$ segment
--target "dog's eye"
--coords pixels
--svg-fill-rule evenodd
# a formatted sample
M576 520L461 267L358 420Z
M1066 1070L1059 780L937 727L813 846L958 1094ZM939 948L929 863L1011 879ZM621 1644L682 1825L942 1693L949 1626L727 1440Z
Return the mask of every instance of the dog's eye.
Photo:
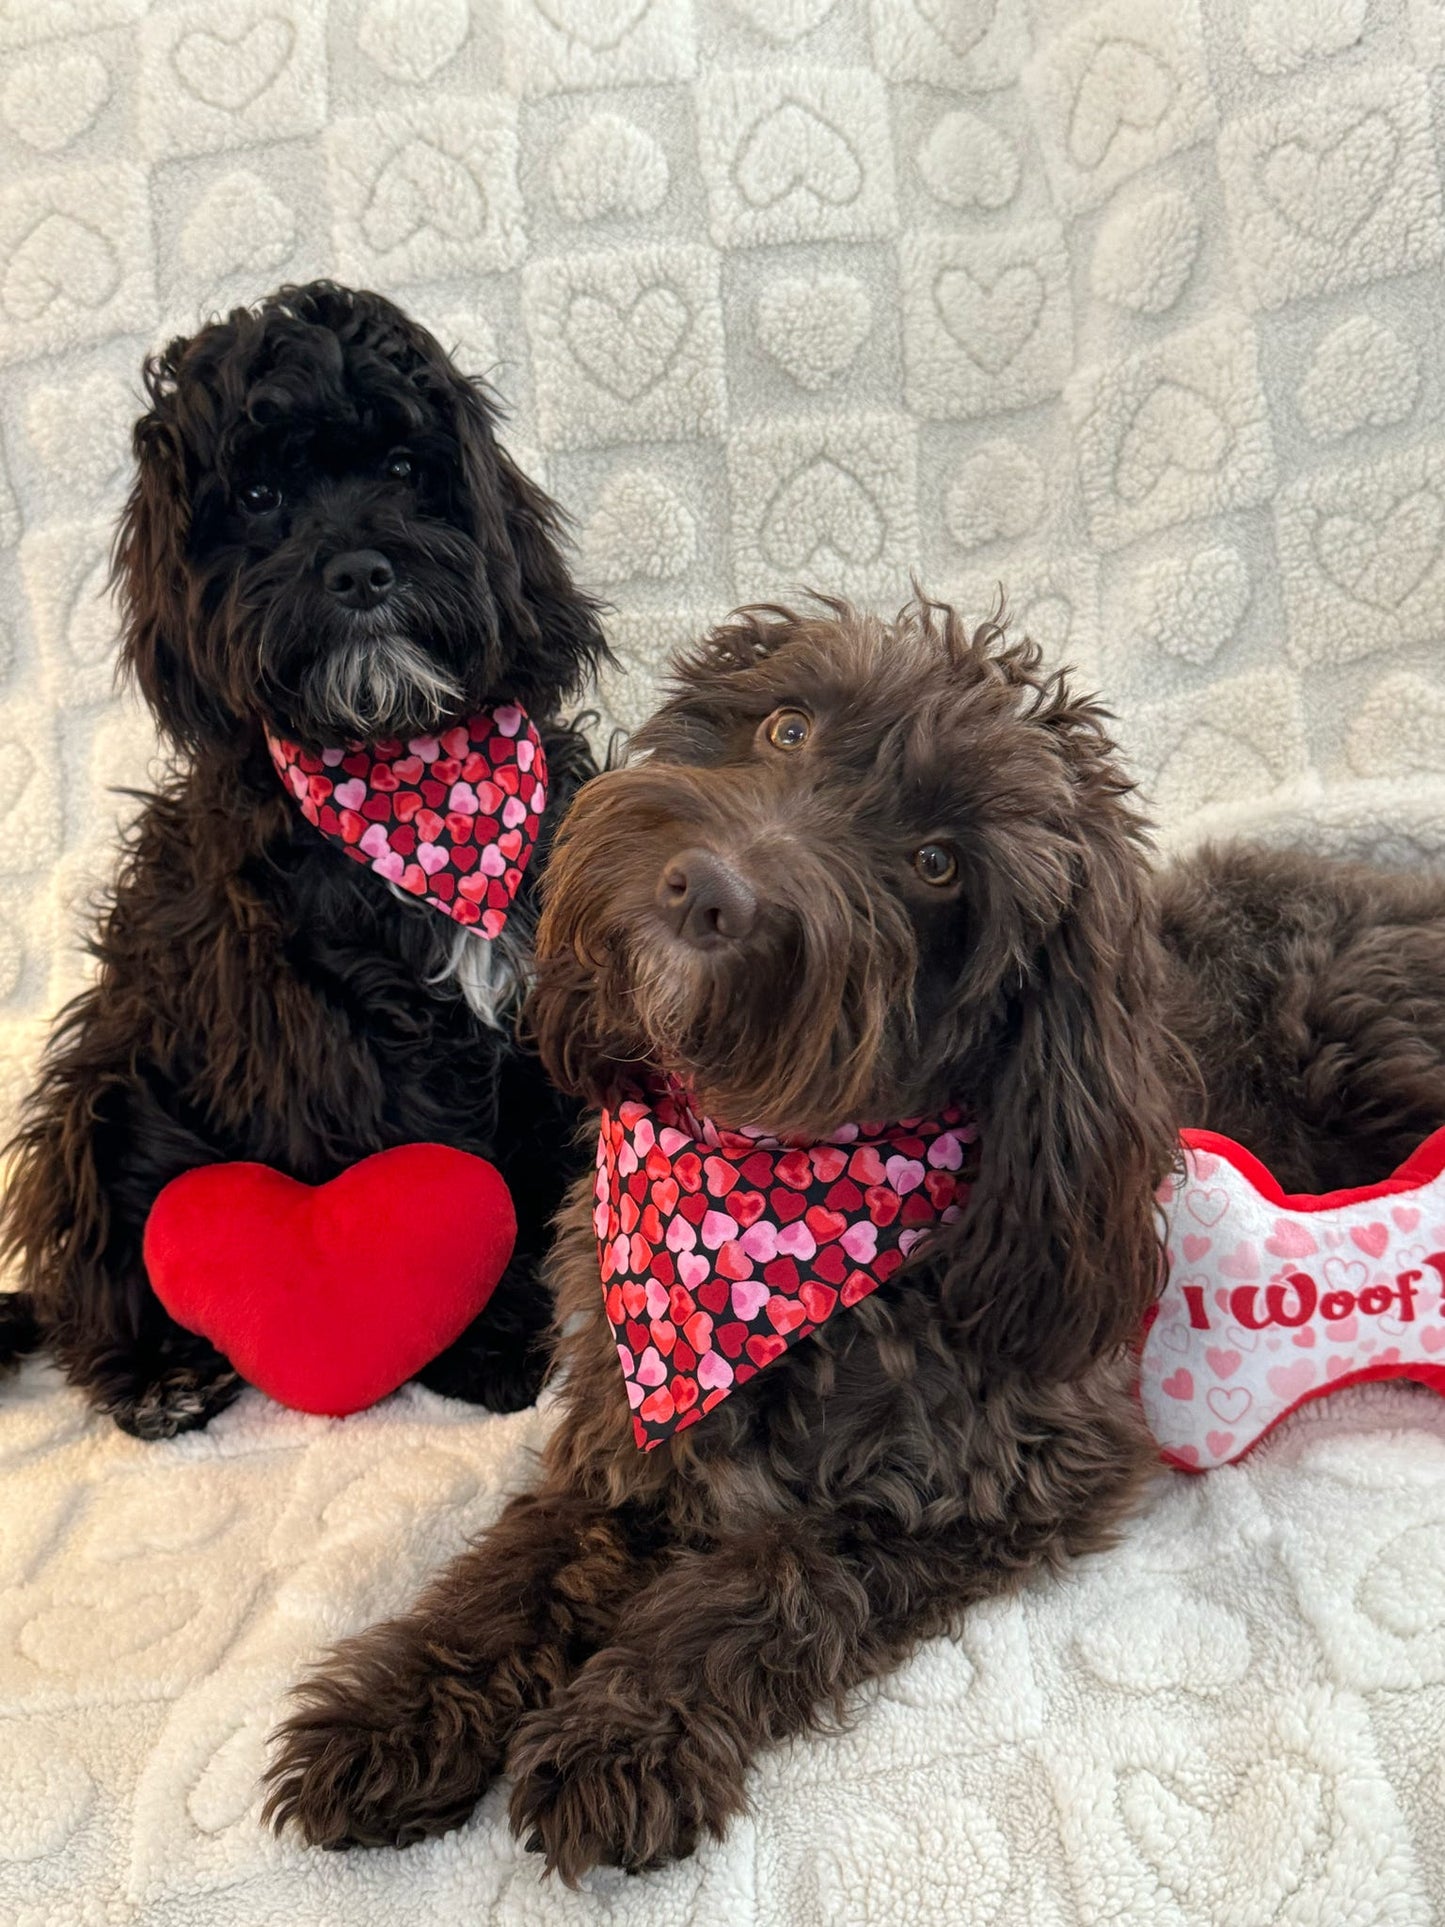
M279 507L282 499L280 490L270 483L257 480L241 490L240 499L243 506L250 514L268 514Z
M412 478L414 471L414 464L410 455L405 450L394 450L385 458L385 472L389 478L404 481Z
M811 719L802 711L791 709L783 709L775 713L768 721L766 728L767 739L775 747L781 750L796 750L806 743L811 733Z
M927 884L944 887L957 877L958 865L956 855L945 845L931 842L921 846L913 853L912 862L917 873Z

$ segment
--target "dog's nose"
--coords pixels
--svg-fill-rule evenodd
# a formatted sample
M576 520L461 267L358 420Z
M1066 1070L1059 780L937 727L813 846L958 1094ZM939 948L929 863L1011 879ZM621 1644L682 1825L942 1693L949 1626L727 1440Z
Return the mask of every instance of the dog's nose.
M747 881L721 857L705 849L689 849L673 859L664 867L654 896L659 909L678 937L699 945L746 936L756 920L757 900Z
M386 601L395 584L395 571L385 555L373 548L347 552L334 557L325 565L322 581L327 592L346 608L366 611Z

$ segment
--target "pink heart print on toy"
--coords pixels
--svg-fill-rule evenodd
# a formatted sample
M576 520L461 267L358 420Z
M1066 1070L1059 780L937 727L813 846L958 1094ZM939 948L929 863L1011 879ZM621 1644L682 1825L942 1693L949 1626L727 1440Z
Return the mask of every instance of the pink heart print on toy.
M500 934L534 848L546 802L547 763L539 735L524 711L517 705L499 705L432 736L311 750L267 733L273 765L307 821L354 860L436 910L492 939Z
M1158 1194L1165 1221L1167 1279L1147 1328L1139 1364L1143 1412L1165 1460L1183 1469L1204 1471L1239 1458L1300 1404L1348 1384L1403 1376L1445 1394L1445 1131L1442 1127L1391 1176L1374 1186L1320 1195L1286 1195L1262 1163L1232 1140L1203 1130L1182 1132L1181 1167Z
M795 1143L697 1118L682 1092L670 1088L653 1097L632 1096L601 1113L594 1217L605 1309L614 1333L637 1445L649 1451L702 1416L833 1316L856 1305L886 1281L936 1225L956 1221L967 1201L975 1128L958 1109L890 1125L848 1124L821 1141Z

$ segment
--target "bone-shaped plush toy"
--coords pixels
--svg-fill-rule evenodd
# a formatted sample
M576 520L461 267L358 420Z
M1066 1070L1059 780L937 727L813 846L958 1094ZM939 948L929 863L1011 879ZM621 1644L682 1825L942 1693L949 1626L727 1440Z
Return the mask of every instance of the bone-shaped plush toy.
M1165 1459L1183 1469L1204 1471L1239 1458L1301 1403L1348 1384L1397 1377L1414 1379L1445 1395L1445 1134L1437 1130L1392 1176L1373 1186L1321 1195L1286 1195L1262 1163L1232 1140L1203 1130L1182 1132L1182 1169L1159 1193L1166 1226L1167 1283L1146 1332L1141 1357L1141 1396L1146 1419Z

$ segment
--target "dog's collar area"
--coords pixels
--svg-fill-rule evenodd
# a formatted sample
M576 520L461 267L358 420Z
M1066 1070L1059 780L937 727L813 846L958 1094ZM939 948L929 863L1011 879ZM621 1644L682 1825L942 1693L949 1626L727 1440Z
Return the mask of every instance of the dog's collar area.
M594 1219L605 1307L616 1341L636 1442L646 1450L699 1421L734 1390L840 1312L857 1304L884 1283L934 1227L957 1220L967 1202L976 1129L961 1110L949 1108L936 1118L845 1125L822 1140L803 1144L717 1125L696 1115L679 1086L624 1095L603 1111L599 1131Z
M313 752L267 731L266 739L274 767L305 819L340 850L413 898L491 940L501 934L532 854L547 801L545 752L535 725L519 705L505 704L481 711L434 735L346 744Z

